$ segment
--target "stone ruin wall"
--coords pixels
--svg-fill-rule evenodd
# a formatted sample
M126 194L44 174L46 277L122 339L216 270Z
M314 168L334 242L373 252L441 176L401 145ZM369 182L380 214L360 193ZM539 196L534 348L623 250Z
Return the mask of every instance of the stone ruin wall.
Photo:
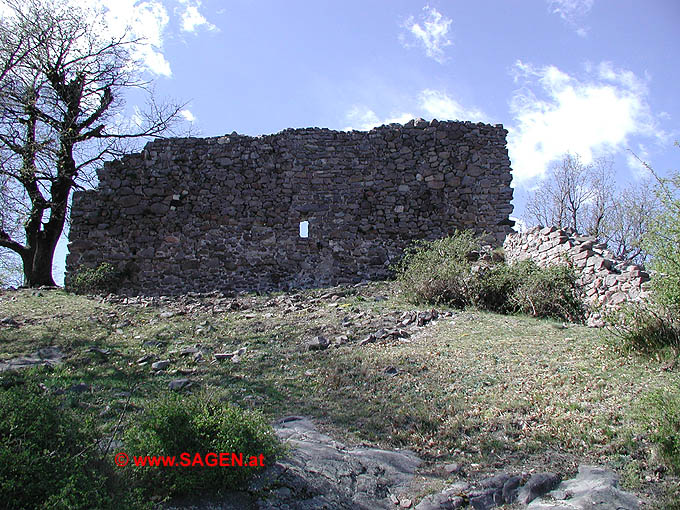
M499 245L510 231L511 173L506 144L506 130L499 126L461 122L426 122L421 119L402 125L394 124L363 132L340 132L317 128L285 130L277 134L255 137L234 134L222 137L169 139L150 142L143 151L103 165L97 189L74 193L66 278L81 265L92 267L108 261L131 274L120 291L125 294L176 294L195 291L271 290L354 282L388 276L389 266L414 239L438 239L458 228L490 233ZM309 222L308 238L299 237L301 221Z
M571 229L558 229L554 227L535 227L526 232L509 234L503 244L506 260L510 263L521 260L530 259L543 267L560 264L569 264L579 271L579 283L583 290L586 303L595 309L617 306L624 302L645 300L649 295L648 283L651 277L641 266L618 259L606 249L606 244L599 244L596 238L588 236L581 236ZM592 323L598 322L598 317L594 315Z

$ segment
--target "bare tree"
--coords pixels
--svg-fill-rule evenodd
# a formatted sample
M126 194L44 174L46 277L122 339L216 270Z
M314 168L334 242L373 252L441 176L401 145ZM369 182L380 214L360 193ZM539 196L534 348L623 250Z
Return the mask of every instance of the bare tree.
M0 246L13 251L21 257L25 283L32 286L53 285L52 266L54 251L65 224L71 191L92 182L94 168L107 159L119 156L132 149L134 140L161 136L173 127L184 105L156 104L147 83L140 80L130 51L143 41L132 39L126 34L108 38L101 13L86 11L60 0L3 0L12 13L0 23L0 165L0 175L3 179L3 211L0 217ZM136 88L149 92L147 106L136 123L120 121L125 90Z
M613 161L603 158L599 158L594 160L587 170L587 180L588 196L583 208L583 213L579 219L578 230L595 237L602 238L607 236L607 230L611 223L616 203L615 197L616 193L616 185L614 180Z
M582 234L593 236L607 243L609 249L619 258L644 264L648 256L641 242L650 225L651 218L658 214L658 201L655 197L653 183L647 180L618 192L611 160L604 158L595 159L590 165L584 165L577 156L567 154L560 163L552 167L548 175L528 200L526 210L528 223L566 228L570 227Z
M643 241L651 226L652 222L661 212L660 203L654 192L655 187L652 181L648 179L626 188L616 195L608 220L601 230L598 237L607 243L610 250L619 258L632 261L643 265L648 261L649 255L644 245Z
M560 163L552 166L546 179L544 179L527 202L526 210L529 222L561 228L572 228L576 230L582 229L586 214L585 209L595 194L592 186L593 174L592 167L583 164L578 155L566 154Z

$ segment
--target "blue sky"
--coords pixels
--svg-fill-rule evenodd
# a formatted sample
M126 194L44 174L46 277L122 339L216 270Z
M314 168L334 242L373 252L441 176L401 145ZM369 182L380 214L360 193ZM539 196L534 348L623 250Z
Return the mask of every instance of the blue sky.
M136 55L147 76L155 82L156 94L189 102L183 114L200 136L216 136L234 131L250 135L271 134L289 127L327 127L333 129L366 129L389 122L403 122L416 117L501 123L509 130L508 145L514 176L515 216L521 216L528 191L538 183L548 167L568 151L579 154L586 163L599 156L612 157L620 186L633 185L645 173L628 151L633 150L662 174L679 169L680 150L672 145L679 138L678 53L680 46L680 3L676 0L595 0L449 1L383 0L365 1L233 0L223 1L173 0L90 0L90 4L106 7L112 31L128 25L133 35L145 37L149 44ZM65 251L63 242L56 256L55 277L61 281Z

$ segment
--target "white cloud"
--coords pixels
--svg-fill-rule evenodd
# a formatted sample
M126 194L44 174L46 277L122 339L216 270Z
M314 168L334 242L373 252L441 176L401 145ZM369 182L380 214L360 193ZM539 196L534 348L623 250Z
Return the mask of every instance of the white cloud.
M365 131L384 124L398 123L402 125L415 117L409 113L403 113L380 119L374 111L366 107L354 105L346 115L346 120L351 124L343 129L348 130L352 129Z
M130 123L137 128L141 128L144 124L144 120L141 109L136 104L133 108L133 113L129 120Z
M594 0L547 0L552 13L560 15L560 17L566 21L570 21L576 17L584 16L588 14L594 4Z
M594 0L547 0L549 9L551 13L559 15L566 24L575 30L580 37L586 37L589 29L590 28L580 25L581 19L585 17L590 11L594 3Z
M416 116L404 107L393 110L392 114L384 117L378 116L373 109L364 106L354 105L346 115L346 121L350 123L346 130L356 129L361 130L368 130L381 125L395 123L403 124L417 117L422 117L427 119L472 121L477 122L489 122L488 116L476 108L466 108L444 92L432 89L423 89L409 104L409 109L416 112Z
M459 102L440 91L429 89L425 89L419 95L420 106L429 117L441 120L458 120L489 123L488 117L481 111L475 108L468 109L462 106Z
M202 3L200 0L180 0L180 2L184 7L181 13L182 29L184 31L193 33L198 28L203 26L209 31L217 30L217 27L211 23L200 13L199 9Z
M193 123L197 120L195 116L191 111L187 109L182 109L179 113L185 120L191 123Z
M593 160L594 155L606 155L626 148L630 136L636 135L663 140L665 135L658 127L647 101L648 91L646 83L630 71L615 68L609 63L602 63L596 67L590 66L585 78L579 79L564 72L554 66L537 67L518 61L514 67L515 81L522 87L515 91L510 106L514 119L514 125L509 130L508 144L515 180L519 182L543 175L550 163L560 159L565 152L578 153L586 164Z
M85 14L92 23L104 21L106 33L98 34L104 36L119 37L126 35L128 40L142 39L142 43L135 46L132 56L142 67L158 75L167 76L171 75L170 65L162 53L163 33L169 20L167 12L161 0L66 0L66 9L70 5L77 8L82 8ZM0 2L0 16L10 15L11 11ZM101 27L93 26L94 31ZM96 15L103 12L103 16Z
M102 12L107 31L107 35L118 37L126 33L127 40L140 40L140 44L135 45L132 57L141 68L147 70L156 75L169 77L172 73L170 65L163 52L164 37L170 18L163 0L66 0L72 5L86 9L91 9L90 13L93 20L96 12ZM182 8L175 9L175 14L180 17L180 26L183 31L194 32L200 27L204 27L209 30L218 30L215 26L206 20L199 10L201 6L201 0L177 0ZM4 5L0 2L0 14L2 14Z
M171 76L170 64L162 53L163 39L163 33L169 21L169 16L162 2L158 0L86 0L78 3L78 5L105 10L104 18L112 34L117 35L123 34L127 29L129 39L142 38L144 43L136 46L133 57L140 62L143 67L155 74L165 76Z
M446 59L444 53L443 48L452 44L448 38L448 34L452 20L445 17L435 9L428 5L422 9L425 14L421 16L421 23L416 22L413 16L409 17L403 25L408 31L424 48L428 57L432 58L440 63L444 63ZM403 45L408 47L409 44L403 34L399 37Z

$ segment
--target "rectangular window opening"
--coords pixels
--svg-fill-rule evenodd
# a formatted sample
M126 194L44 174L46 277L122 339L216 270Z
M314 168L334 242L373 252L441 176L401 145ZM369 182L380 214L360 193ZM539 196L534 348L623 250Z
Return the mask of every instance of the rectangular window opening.
M308 238L309 236L309 222L306 220L302 221L300 221L299 226L299 236L302 238Z

